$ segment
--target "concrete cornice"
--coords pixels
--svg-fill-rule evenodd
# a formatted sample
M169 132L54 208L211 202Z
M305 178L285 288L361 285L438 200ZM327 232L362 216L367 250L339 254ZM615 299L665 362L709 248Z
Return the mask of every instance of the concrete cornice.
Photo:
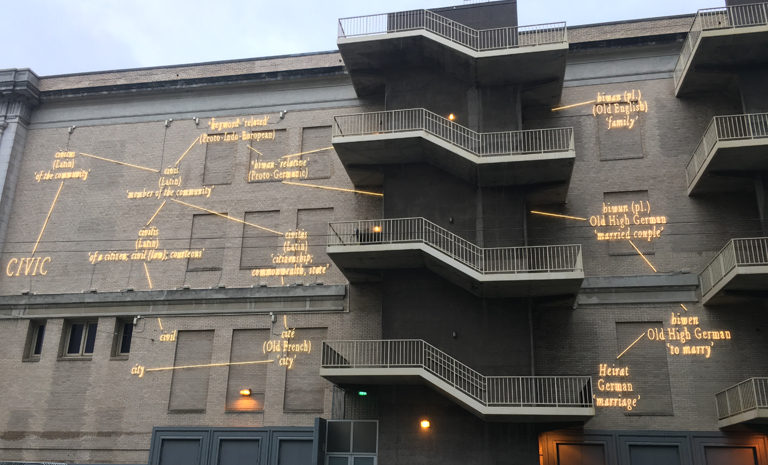
M227 289L192 289L112 292L105 293L89 292L74 294L30 294L14 296L0 296L0 310L17 310L35 308L56 308L155 305L228 304L245 303L257 301L303 301L308 299L325 300L329 299L336 300L343 298L346 294L346 285L312 285L309 286L260 287Z
M33 106L38 104L40 95L39 86L39 78L31 69L4 69L0 71L0 95L2 99L14 101L21 100Z
M328 67L243 74L195 78L108 85L104 86L76 87L50 91L43 91L40 95L42 100L47 100L59 98L82 97L88 96L155 91L164 91L187 90L187 89L241 84L250 84L298 79L303 79L345 75L346 71L343 66Z

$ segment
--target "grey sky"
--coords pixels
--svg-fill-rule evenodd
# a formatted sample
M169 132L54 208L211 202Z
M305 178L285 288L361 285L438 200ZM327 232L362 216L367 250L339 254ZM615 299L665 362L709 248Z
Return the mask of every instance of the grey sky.
M31 68L40 75L47 75L210 61L334 50L338 18L461 4L462 0L391 0L387 2L340 0L313 1L301 0L208 0L32 0L24 1L0 0L0 17L4 17L3 28L5 43L0 54L0 68ZM520 25L565 21L572 25L693 13L698 9L723 6L723 0L654 0L518 0Z

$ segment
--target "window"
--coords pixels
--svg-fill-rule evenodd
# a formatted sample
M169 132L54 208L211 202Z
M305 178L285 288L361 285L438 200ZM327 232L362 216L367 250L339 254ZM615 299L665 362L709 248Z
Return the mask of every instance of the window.
M24 359L34 361L39 360L42 353L44 339L46 327L46 321L30 321L29 335L27 339L27 343L24 354L25 355Z
M375 465L377 456L378 421L357 421L331 420L327 422L326 439L326 465Z
M79 321L77 322L70 322L67 326L66 338L64 346L64 357L88 356L93 354L97 330L97 321Z
M130 322L118 322L118 327L117 336L118 336L116 348L117 348L115 355L128 355L130 352L134 323Z

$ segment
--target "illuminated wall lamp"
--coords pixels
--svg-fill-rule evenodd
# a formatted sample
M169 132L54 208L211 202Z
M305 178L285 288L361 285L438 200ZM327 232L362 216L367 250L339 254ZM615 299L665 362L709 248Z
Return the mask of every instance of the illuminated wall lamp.
M376 233L380 233L382 231L382 227L377 225L378 226L374 226L373 231Z
M420 423L421 428L423 429L427 429L431 426L429 421L427 420L422 420Z
M448 117L448 118L450 121L454 121L456 118L456 117L452 112Z
M251 390L249 389L242 389L244 390L240 390L240 395L245 396L250 396L251 394Z

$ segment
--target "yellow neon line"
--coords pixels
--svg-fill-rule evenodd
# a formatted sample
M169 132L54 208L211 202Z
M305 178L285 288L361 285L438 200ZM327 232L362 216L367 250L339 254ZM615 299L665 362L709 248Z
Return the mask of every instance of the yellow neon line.
M308 184L304 184L286 181L282 181L282 183L292 185L308 187L346 192L375 196L383 197L384 194L371 192L340 188L330 187Z
M178 166L178 165L191 149L200 139L201 136L198 136L189 147L177 161L174 166Z
M46 218L44 224L38 237L32 252L32 255L34 255L45 230L54 207L56 202L63 187L65 181L62 181L56 195L50 208Z
M284 237L284 234L280 232L276 231L240 220L236 218L226 215L194 205L174 199L169 199L175 202L186 206L204 211L208 213L246 225L261 229Z
M161 172L158 170L131 164L110 159L84 153L80 153L81 155L101 160L118 164L143 170L158 173Z
M688 310L682 303L680 304L682 308L685 308L683 309L687 312Z
M629 242L635 249L638 253L653 270L655 272L657 272L656 268L651 264L648 260L639 250L633 243L631 240Z
M164 201L155 213L151 218L146 225L147 226L151 225L150 224L155 218L162 208L163 208L167 201Z
M287 320L287 315L284 315L284 326L286 330L288 329Z
M275 360L263 360L261 361L240 362L224 363L213 364L197 365L184 366L174 367L166 367L160 368L146 369L145 372L149 372L166 371L180 369L194 368L217 367L226 366L245 365L250 364L273 363Z
M146 263L143 263L147 279L148 279L148 281L150 289L153 289L152 281L151 280L148 269Z
M283 156L282 158L286 158L291 157L304 155L322 151L329 150L334 148L332 145L331 147L321 148L323 149L318 149L310 151L293 154Z
M549 213L536 211L531 211L531 213L536 214L547 216L563 218L570 219L585 221L588 219L584 218L577 217L562 215Z
M162 323L160 318L159 317L157 318L159 325L160 329L163 330L164 330Z
M254 148L249 145L247 147L257 153L262 156L264 156L263 154Z
M597 102L594 100L592 101L584 102L570 105L566 106L558 107L551 109L551 111L557 111L575 107L585 105L591 104Z
M617 360L622 356L632 347L644 336L645 336L646 333L644 333L639 337L626 349L617 357Z

